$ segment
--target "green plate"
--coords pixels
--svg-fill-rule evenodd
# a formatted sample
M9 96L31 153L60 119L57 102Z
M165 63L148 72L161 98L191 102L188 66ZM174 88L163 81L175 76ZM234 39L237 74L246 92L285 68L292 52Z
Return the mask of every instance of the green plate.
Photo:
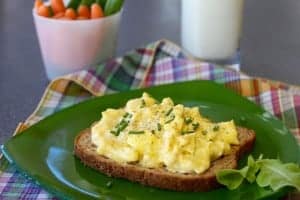
M257 138L252 154L256 157L261 153L266 158L279 158L286 162L293 162L300 163L300 150L294 137L281 122L259 107L242 97L220 85L207 81L194 81L161 86L109 95L92 99L63 110L50 116L13 138L3 145L2 150L5 156L20 172L33 179L47 190L64 199L106 199L119 200L123 199L138 200L168 200L222 199L242 199L277 198L287 191L272 192L269 188L260 188L253 184L244 184L238 190L230 191L224 188L218 189L208 192L176 192L147 187L121 179L110 178L83 165L73 156L73 139L83 129L87 128L95 121L100 119L102 111L109 107L116 108L123 106L128 99L141 96L142 92L146 91L157 98L170 97L177 103L181 103L188 106L199 106L202 113L206 116L216 121L234 119L238 125L244 126L256 130ZM106 186L109 181L113 181L111 187ZM246 159L242 159L239 164L243 165Z

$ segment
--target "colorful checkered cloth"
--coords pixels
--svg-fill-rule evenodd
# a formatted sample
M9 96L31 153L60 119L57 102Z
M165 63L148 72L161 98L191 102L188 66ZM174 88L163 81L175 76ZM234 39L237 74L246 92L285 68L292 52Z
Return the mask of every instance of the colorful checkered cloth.
M163 84L191 80L211 80L224 85L260 105L280 119L290 130L300 142L300 90L298 87L289 85L282 83L259 78L253 78L239 72L230 69L226 66L219 66L212 64L193 60L177 46L168 41L163 40L148 45L125 54L123 57L109 60L88 71L82 71L62 77L51 82L47 88L37 108L34 112L24 123L20 123L16 131L18 133L49 115L53 114L57 111L85 100L94 96L100 96L109 93L117 92ZM52 195L48 193L34 183L28 180L21 175L2 157L0 161L0 199L56 199Z

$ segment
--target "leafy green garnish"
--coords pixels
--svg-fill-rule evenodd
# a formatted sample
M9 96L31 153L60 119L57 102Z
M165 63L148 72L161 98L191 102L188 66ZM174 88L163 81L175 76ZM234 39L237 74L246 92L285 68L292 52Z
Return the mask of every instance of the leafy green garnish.
M218 182L224 185L231 190L238 188L242 183L246 179L249 183L256 182L258 186L263 187L269 187L273 190L276 191L284 187L289 186L293 187L300 191L300 168L298 164L292 163L283 163L277 159L262 159L261 155L255 162L252 156L249 156L247 166L239 170L233 169L228 169L222 170L217 173L217 178Z
M121 0L107 0L105 4L104 10L105 16L108 16L116 13L120 11L123 5L123 2L125 1Z
M266 159L260 161L261 166L260 171L260 172L257 176L257 177L256 181L259 186L264 187L269 186L275 191L280 189L286 186L290 186L294 187L298 190L300 191L300 168L298 164L292 163L283 164L280 160Z
M247 173L248 167L246 167L240 170L230 169L223 170L217 173L217 178L218 182L224 185L229 189L232 190L238 188L242 183Z

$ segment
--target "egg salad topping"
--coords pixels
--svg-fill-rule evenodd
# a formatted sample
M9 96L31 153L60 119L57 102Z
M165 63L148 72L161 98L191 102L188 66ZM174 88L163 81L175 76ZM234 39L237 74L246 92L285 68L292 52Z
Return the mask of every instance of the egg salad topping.
M169 98L164 98L160 103L148 94L144 93L141 98L129 100L124 108L116 109L108 109L102 112L102 119L91 127L91 138L93 143L97 148L97 153L114 160L118 162L127 163L132 163L149 168L164 168L169 171L183 173L202 173L210 167L211 161L229 153L232 145L239 144L236 127L233 121L214 123L202 116L199 111L198 107L186 107L180 104L174 105L173 101Z

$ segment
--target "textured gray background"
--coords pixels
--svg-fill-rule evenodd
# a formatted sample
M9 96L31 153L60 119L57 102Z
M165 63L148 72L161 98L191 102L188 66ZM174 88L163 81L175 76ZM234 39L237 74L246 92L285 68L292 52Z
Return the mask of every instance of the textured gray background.
M18 122L25 119L33 110L37 104L47 84L47 81L43 67L31 15L32 1L24 0L0 0L0 143L3 143L11 134ZM242 51L242 70L251 75L260 76L283 81L295 84L300 84L299 76L300 52L300 27L299 23L300 15L300 0L246 0L244 16L244 21L243 36L241 45ZM122 55L125 51L162 38L166 38L180 44L180 0L127 0L125 6L119 38L118 55Z

